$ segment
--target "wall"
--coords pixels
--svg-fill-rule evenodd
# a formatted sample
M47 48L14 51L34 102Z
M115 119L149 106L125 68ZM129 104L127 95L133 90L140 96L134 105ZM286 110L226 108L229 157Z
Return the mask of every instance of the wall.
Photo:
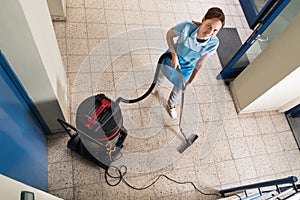
M0 174L0 185L1 185L0 189L1 199L13 200L17 200L21 198L20 197L21 191L28 191L34 193L34 196L36 200L61 200L61 198L56 197L52 195L37 189L24 184L9 178Z
M299 99L300 93L299 87L300 83L298 67L300 66L299 48L300 40L299 36L300 34L300 13L277 38L275 38L270 44L246 69L232 82L231 89L239 112L252 112L270 110L277 110L282 112L300 103Z
M24 0L10 0L1 3L0 12L0 22L1 26L0 33L0 47L3 52L34 103L52 132L62 128L56 121L56 117L64 118L69 121L69 116L67 102L67 79L58 47L51 19L46 1Z

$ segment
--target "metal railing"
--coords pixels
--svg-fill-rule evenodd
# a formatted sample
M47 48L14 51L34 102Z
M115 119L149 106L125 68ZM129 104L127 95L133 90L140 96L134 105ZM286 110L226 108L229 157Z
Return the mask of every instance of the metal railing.
M266 199L270 200L277 199L280 197L285 196L285 200L286 199L292 196L298 192L298 189L299 185L296 185L298 178L294 176L290 176L290 177L279 179L268 181L251 184L220 190L219 192L222 197L230 196L235 195L238 197L242 200L253 200ZM244 194L243 198L241 196ZM248 191L251 190L251 192Z

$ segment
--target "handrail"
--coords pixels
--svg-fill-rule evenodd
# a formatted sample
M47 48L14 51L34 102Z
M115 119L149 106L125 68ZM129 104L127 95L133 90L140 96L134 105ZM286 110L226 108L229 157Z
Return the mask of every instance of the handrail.
M294 190L297 192L297 187L295 183L298 181L298 178L294 176L290 176L290 177L268 181L257 183L247 185L236 187L220 190L219 192L222 197L225 197L226 192L227 193L231 193L239 191L243 191L253 189L259 189L263 187L276 186L284 184L292 184ZM278 191L280 188L276 187ZM280 192L279 190L278 192Z

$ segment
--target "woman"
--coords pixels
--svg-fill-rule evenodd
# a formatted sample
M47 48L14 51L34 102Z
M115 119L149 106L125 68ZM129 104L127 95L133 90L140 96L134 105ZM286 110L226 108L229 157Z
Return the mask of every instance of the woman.
M201 23L193 21L187 21L177 24L168 31L166 37L168 48L167 53L170 53L172 59L167 58L163 60L163 64L177 68L179 68L185 82L185 87L183 88L172 79L166 69L167 68L162 68L162 73L160 73L158 80L158 84L161 83L165 75L174 85L169 97L168 102L169 113L173 119L177 117L175 106L181 89L184 91L195 79L199 73L201 68L204 66L210 56L215 53L219 45L219 41L216 35L225 23L225 17L223 12L220 8L214 7L209 9L203 18ZM174 37L178 37L176 42L174 42Z

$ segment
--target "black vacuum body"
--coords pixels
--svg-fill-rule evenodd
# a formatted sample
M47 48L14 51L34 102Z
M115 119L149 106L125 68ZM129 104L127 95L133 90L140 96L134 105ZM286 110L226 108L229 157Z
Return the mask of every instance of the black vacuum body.
M127 134L127 130L123 127L123 119L120 107L117 103L111 100L103 94L98 94L84 100L79 106L76 113L76 128L61 120L57 120L66 128L67 127L76 131L76 134L69 134L71 138L68 142L68 148L78 153L84 157L92 161L104 169L108 169L111 163L121 157L121 150Z
M99 95L89 97L82 102L79 106L77 110L76 117L76 124L77 128L87 134L87 137L91 137L101 143L106 145L113 142L118 137L121 130L123 126L123 120L121 110L118 104L112 101L103 94L97 94Z

